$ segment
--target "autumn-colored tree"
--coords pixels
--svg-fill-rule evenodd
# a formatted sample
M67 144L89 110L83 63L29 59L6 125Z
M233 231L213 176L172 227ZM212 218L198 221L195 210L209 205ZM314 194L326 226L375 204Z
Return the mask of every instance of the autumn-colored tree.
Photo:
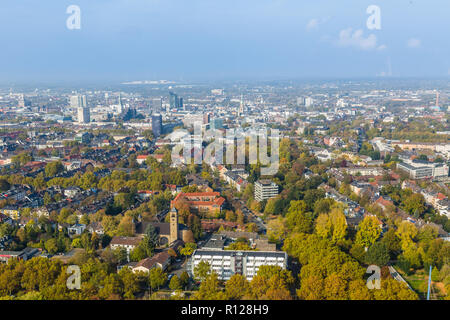
M211 267L209 263L203 260L198 264L198 265L194 267L194 276L197 280L202 281L204 281L208 276L211 272Z
M239 274L235 274L230 277L230 279L226 282L225 287L225 293L228 299L233 300L239 300L247 294L249 289L249 284L245 277Z
M381 289L377 290L373 290L373 295L376 300L418 300L419 298L415 292L409 289L405 283L392 279L387 279L381 280Z
M291 201L290 206L286 215L286 225L288 229L294 232L298 232L309 233L312 227L312 222L310 217L306 215L307 207L305 201L299 200L301 201Z
M226 296L224 292L220 289L219 281L217 273L211 272L202 282L198 291L194 294L192 298L196 300L225 300Z
M358 231L356 235L355 243L364 247L368 247L372 245L379 237L381 233L380 223L377 217L368 215L359 223L358 227Z

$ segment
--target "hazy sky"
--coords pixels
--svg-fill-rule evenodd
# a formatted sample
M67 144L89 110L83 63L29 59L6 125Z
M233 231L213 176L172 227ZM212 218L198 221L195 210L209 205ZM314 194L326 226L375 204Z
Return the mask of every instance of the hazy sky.
M450 1L444 0L200 0L0 0L0 81L52 81L107 80L118 81L154 79L188 80L211 79L258 79L372 77L379 76L410 77L448 77L450 73ZM78 5L81 10L81 30L69 30L65 23L70 15L65 12L69 5ZM370 15L365 11L370 4L381 8L381 30L368 30L366 23Z

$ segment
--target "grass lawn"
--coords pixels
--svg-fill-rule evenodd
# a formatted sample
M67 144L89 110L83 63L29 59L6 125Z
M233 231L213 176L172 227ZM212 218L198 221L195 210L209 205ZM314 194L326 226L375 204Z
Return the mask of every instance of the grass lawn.
M422 269L416 271L416 273L410 275L406 275L398 266L395 266L395 268L408 283L419 296L422 299L426 299L427 293L427 288L428 276L424 274L424 270Z
M418 295L419 295L420 299L426 299L427 295L428 285L428 273L425 273L425 269L418 269L415 273L410 275L406 275L398 266L395 266L396 269L401 275L408 283ZM433 284L434 289L432 292L431 299L433 299L433 292L435 293L444 294L435 284Z

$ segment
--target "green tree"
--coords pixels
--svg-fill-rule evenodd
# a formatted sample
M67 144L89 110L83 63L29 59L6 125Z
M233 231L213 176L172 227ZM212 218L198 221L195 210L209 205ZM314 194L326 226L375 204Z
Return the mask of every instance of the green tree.
M389 252L385 244L381 242L377 242L370 246L366 254L365 260L368 265L376 265L380 267L384 266L389 262L390 258Z
M286 224L287 228L294 232L298 232L307 233L311 231L312 226L312 222L310 217L306 215L306 211L307 207L305 201L299 200L301 201L291 201L290 206L286 215Z
M49 162L45 167L45 176L48 177L52 177L64 171L64 167L62 163L59 161L55 161L53 162Z
M150 286L153 290L158 289L166 283L167 279L167 274L163 272L160 268L156 267L151 269L150 268L149 277L149 282Z
M198 246L194 243L188 243L190 242L186 243L184 247L180 249L180 254L181 254L185 256L191 256L196 249L197 247Z
M170 281L169 286L170 289L174 291L179 290L182 288L182 285L180 280L178 276L176 275L174 275Z
M211 272L211 267L209 263L205 261L202 260L198 265L194 267L194 276L197 280L202 281L204 281L208 276Z

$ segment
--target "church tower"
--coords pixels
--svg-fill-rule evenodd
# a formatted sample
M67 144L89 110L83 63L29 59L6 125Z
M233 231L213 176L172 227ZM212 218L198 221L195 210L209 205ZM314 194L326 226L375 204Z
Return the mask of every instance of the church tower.
M178 228L178 216L177 209L174 207L173 206L169 213L170 215L170 240L169 238L170 243L172 243L178 239L178 233L179 235Z

